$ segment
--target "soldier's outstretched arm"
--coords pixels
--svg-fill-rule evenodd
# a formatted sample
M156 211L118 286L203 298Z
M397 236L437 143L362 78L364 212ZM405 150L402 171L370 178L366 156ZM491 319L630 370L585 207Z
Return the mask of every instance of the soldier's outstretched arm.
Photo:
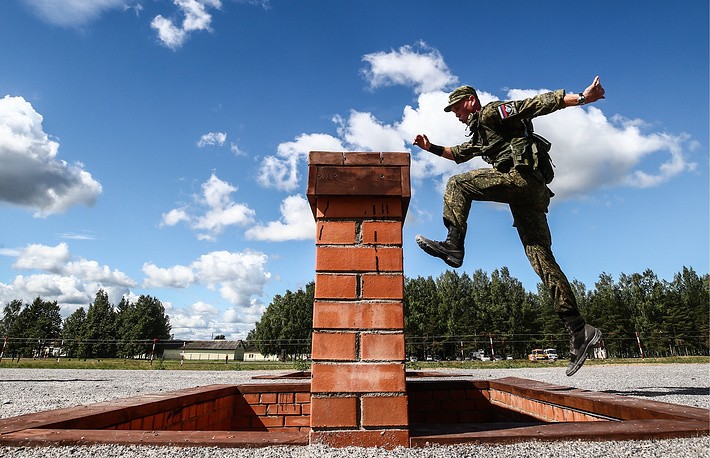
M454 160L453 156L449 147L445 147L437 145L432 144L426 135L422 134L418 134L414 139L413 144L420 147L420 148L439 156L450 160Z

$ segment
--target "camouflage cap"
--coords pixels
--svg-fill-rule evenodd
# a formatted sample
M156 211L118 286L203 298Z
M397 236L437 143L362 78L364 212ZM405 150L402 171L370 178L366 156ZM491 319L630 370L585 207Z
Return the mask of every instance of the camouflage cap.
M474 88L470 86L466 85L458 88L449 94L449 104L445 107L444 112L450 112L453 105L462 100L472 95L477 98L477 94Z

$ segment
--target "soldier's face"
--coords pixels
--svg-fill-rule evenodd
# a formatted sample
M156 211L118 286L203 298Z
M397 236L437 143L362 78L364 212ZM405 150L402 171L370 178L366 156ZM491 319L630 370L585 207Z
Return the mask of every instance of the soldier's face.
M477 99L473 96L469 96L469 97L458 102L451 106L451 110L462 123L466 124L470 114L473 113L475 108L477 104Z

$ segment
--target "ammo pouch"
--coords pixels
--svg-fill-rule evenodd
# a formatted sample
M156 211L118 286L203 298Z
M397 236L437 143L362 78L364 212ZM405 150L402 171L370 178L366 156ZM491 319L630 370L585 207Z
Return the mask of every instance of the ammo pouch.
M554 177L554 165L549 154L552 145L547 139L533 132L531 146L532 152L533 168L541 173L545 183L547 184L551 183Z

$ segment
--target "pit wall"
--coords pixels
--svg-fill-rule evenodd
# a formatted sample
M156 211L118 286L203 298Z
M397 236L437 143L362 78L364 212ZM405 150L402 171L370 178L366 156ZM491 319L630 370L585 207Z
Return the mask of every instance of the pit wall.
M487 381L465 380L406 380L409 409L410 440L407 446L422 447L439 444L482 443L507 443L531 440L635 440L698 436L710 434L710 410L557 386L535 381L510 377ZM0 420L0 445L17 446L121 444L226 447L260 447L272 445L308 445L312 432L309 426L312 416L310 382L232 385L214 385L36 413ZM332 437L346 445L353 438L334 429ZM383 437L392 437L388 431L365 430Z
M206 386L153 395L142 396L82 406L43 412L0 420L0 435L29 427L47 429L177 431L261 431L276 432L293 431L308 432L312 421L319 422L311 415L311 402L316 398L311 396L309 382L281 383ZM411 403L407 421L412 425L483 423L510 421L537 420L551 422L574 421L591 421L606 419L593 412L584 412L575 406L554 405L515 391L520 382L503 384L485 381L438 380L434 381L407 381L407 393ZM331 412L330 416L334 426L351 423L352 406ZM381 404L375 395L365 402L372 401L385 419L394 414L386 411L390 406L386 401ZM621 408L617 416L625 416Z

